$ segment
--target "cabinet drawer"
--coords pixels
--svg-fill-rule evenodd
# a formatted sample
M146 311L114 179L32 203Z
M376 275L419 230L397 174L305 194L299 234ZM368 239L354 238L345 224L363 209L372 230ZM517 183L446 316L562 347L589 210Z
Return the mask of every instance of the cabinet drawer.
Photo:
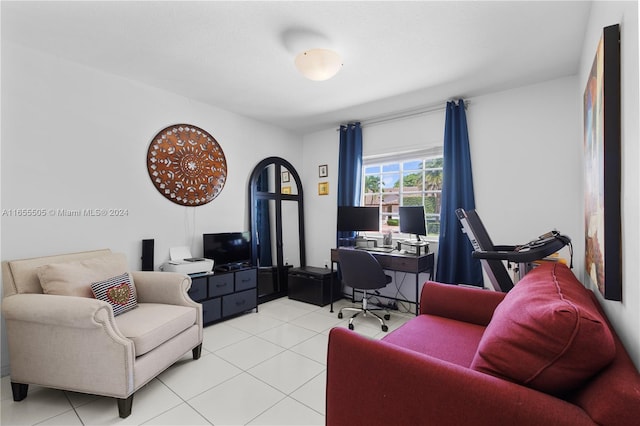
M257 291L254 287L254 289L243 291L229 295L224 296L222 299L222 312L225 317L255 308L257 303Z
M254 268L246 270L235 272L235 290L238 291L254 288L257 286L257 269Z
M404 272L408 272L412 273L416 271L418 266L418 257L393 257L390 263L389 269Z
M227 294L233 293L234 289L234 282L233 284L234 275L231 273L225 274L216 275L209 277L209 297L214 297L221 296Z
M203 300L207 298L207 277L192 278L192 283L190 289L188 290L188 294L191 298L191 299L195 301L199 301Z
M212 299L202 302L203 312L203 322L206 324L213 321L220 319L222 317L221 306L221 301L220 297L215 299Z

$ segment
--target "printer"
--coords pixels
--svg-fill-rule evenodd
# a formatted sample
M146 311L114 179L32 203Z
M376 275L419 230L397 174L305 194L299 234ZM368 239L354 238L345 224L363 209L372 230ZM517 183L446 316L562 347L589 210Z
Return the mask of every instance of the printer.
M203 258L193 258L188 247L175 247L170 249L170 260L164 263L160 266L160 270L166 272L176 272L190 275L197 274L207 273L212 271L214 266L214 260Z

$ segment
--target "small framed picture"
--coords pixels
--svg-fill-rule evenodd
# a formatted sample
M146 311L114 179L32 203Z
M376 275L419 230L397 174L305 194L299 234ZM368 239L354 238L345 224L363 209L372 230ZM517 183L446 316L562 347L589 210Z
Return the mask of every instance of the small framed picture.
M291 186L283 186L282 189L282 194L291 194Z
M318 185L318 194L321 195L328 195L329 193L329 182L320 182Z
M328 167L325 163L325 165L320 165L319 168L319 178L328 177Z
M282 182L290 182L290 175L289 171L284 171L280 174L282 174Z

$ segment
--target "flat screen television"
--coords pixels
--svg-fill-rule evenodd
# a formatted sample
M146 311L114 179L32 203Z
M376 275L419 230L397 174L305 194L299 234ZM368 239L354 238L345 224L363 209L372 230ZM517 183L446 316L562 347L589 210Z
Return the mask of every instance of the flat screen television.
M203 234L203 256L208 259L213 259L215 263L214 268L231 269L245 265L249 265L251 261L251 244L249 232L230 232L226 233L215 233Z
M380 231L380 212L379 207L342 206L338 206L337 223L337 230L346 232L353 231Z
M423 206L401 206L399 209L399 224L400 232L403 233L414 234L420 242L420 235L427 236L425 214Z

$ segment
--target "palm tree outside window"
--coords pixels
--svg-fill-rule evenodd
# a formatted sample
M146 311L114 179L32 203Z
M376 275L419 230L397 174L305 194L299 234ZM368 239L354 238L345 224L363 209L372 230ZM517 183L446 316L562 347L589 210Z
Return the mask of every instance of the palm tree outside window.
M425 210L428 238L437 239L440 229L440 214L443 168L443 157L441 151L435 155L431 155L420 158L410 158L398 160L380 158L375 161L365 161L363 169L363 195L361 205L368 206L379 206L381 213L381 224L380 229L382 233L390 232L399 233L398 211L400 206L416 206L423 205Z

